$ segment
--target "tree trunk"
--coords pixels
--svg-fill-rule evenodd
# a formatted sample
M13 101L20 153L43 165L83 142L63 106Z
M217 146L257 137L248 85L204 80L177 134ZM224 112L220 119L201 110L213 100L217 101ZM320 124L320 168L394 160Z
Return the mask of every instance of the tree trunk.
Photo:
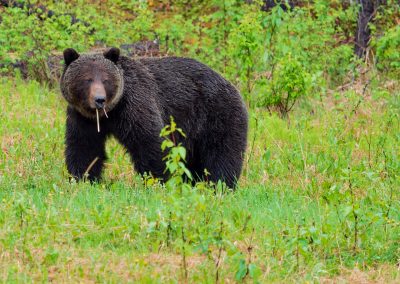
M369 44L371 35L371 31L369 25L368 25L373 19L379 6L385 0L357 0L358 4L360 5L359 12L358 16L357 29L355 37L355 54L360 58L364 58Z

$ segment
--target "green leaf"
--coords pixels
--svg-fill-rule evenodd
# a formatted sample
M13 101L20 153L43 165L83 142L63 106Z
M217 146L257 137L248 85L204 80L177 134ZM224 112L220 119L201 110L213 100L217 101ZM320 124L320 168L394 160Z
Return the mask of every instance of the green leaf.
M235 275L236 280L239 280L237 281L243 280L247 273L247 267L246 263L244 259L240 259L239 264L238 270Z
M346 206L343 210L343 216L346 217L351 213L353 212L353 207L351 206Z
M261 274L261 270L253 263L252 263L248 265L248 271L250 276L253 280L257 280L258 278Z

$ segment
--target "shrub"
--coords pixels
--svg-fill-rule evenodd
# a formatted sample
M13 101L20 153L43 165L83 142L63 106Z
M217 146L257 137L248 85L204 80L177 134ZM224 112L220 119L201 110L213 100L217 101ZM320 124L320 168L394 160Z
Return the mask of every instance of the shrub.
M264 52L263 39L263 29L261 23L261 12L252 11L246 13L240 23L232 29L228 42L228 54L230 58L232 58L235 63L231 71L239 81L242 92L246 101L251 105L251 94L254 87L255 73L259 67L259 63L260 57L262 57Z
M286 118L298 99L306 95L309 87L310 77L301 65L299 61L294 58L289 54L287 57L281 59L281 60L277 65L275 74L271 82L267 86L267 90L263 97L262 105L267 107L269 110L272 107L276 107L281 117Z
M27 62L28 71L28 75L32 78L42 82L50 80L50 73L47 64L47 60L50 54L57 50L63 49L68 46L74 46L80 50L88 48L93 43L88 37L89 28L81 23L71 23L71 17L68 15L60 15L56 17L49 17L41 12L39 8L35 11L29 13L27 9L13 8L8 8L2 15L2 21L0 25L0 60L14 62L18 59Z
M378 69L383 70L387 72L393 73L398 75L400 70L400 52L399 54L400 46L400 26L396 26L389 30L379 39L373 44L376 46L376 60Z

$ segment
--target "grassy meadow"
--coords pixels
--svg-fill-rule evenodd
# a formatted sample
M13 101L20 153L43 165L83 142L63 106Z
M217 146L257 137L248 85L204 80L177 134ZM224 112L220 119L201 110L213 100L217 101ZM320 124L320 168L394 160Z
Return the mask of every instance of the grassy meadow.
M188 241L184 244L188 282L215 282L217 275L223 283L246 279L263 282L300 281L396 282L400 280L398 265L400 253L399 136L400 132L398 90L396 96L376 86L354 111L358 98L353 89L334 94L314 103L314 108L304 104L286 121L261 109L252 109L248 148L244 172L236 192L223 193L197 189L191 193L191 200L183 210L190 218L171 220L187 227ZM140 177L136 176L124 151L114 140L107 144L108 157L104 180L98 184L68 182L68 176L63 159L63 144L65 104L57 90L52 90L35 82L25 82L20 79L2 78L0 85L1 124L0 202L0 278L7 282L126 282L180 282L185 278L179 234L168 238L168 212L176 206L168 191L160 186L145 186Z
M286 11L278 6L266 11L261 10L259 1L159 1L68 1L41 1L56 17L32 6L16 7L0 6L0 282L11 283L243 283L400 283L400 118L399 49L398 6L392 1L377 12L372 31L369 53L364 59L354 58L352 40L357 23L358 5L336 1L315 0ZM192 187L182 181L182 173L175 173L173 181L161 186L153 178L137 176L124 149L112 138L107 144L107 160L102 182L94 183L71 181L64 162L65 103L53 74L49 74L48 57L61 54L64 48L75 47L79 52L140 41L159 40L160 56L175 55L193 57L213 67L239 88L248 106L250 126L244 168L236 191L227 190L222 184L212 185L200 183ZM21 62L27 63L26 73L10 70ZM72 22L71 14L81 21Z

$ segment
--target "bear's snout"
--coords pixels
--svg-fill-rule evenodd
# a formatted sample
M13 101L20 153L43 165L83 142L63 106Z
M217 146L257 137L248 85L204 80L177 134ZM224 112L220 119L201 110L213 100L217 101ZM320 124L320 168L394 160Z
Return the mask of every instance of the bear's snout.
M105 98L106 97L101 97L97 96L96 98L95 96L95 102L96 108L100 109L104 108Z
M101 82L95 82L90 85L89 99L89 103L91 108L103 109L105 107L106 101L106 92L104 86Z

